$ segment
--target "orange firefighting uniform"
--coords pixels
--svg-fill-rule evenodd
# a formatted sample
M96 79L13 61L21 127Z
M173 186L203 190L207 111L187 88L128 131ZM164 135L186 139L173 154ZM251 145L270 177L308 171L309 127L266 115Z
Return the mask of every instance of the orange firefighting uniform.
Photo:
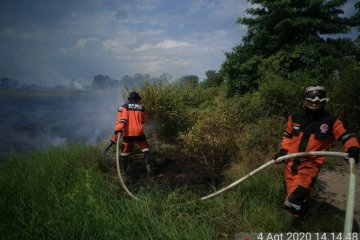
M344 152L347 152L350 147L354 146L359 147L359 143L355 135L347 131L344 127L342 122L336 117L323 110L312 114L305 111L296 113L290 116L288 120L286 129L284 133L281 145L283 149L287 150L288 154L300 152L321 151L329 150L335 139L341 142ZM297 158L285 163L284 171L284 175L286 187L286 202L290 202L291 207L300 210L302 206L306 201L312 186L325 160L325 157L313 156Z
M137 103L126 103L120 107L118 111L116 123L115 128L116 131L122 130L123 132L122 149L121 156L128 156L135 142L138 145L142 152L146 152L149 151L149 146L146 140L146 137L144 133L144 124L146 121L146 117L145 108L141 105ZM116 138L115 134L112 139Z

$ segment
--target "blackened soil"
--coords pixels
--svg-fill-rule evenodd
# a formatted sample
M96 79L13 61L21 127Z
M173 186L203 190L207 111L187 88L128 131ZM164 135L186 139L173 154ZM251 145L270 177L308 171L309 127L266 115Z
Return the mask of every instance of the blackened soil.
M131 188L144 186L159 185L171 190L178 188L187 189L200 194L206 194L213 191L224 179L224 175L222 174L224 166L223 161L214 161L210 162L200 157L188 157L178 154L174 154L164 155L156 153L152 153L151 158L152 159L151 163L153 171L152 175L147 174L141 153L130 156L127 171L128 179L127 186ZM109 174L114 182L120 182L117 176L115 154L110 154L105 156L99 164L102 171Z

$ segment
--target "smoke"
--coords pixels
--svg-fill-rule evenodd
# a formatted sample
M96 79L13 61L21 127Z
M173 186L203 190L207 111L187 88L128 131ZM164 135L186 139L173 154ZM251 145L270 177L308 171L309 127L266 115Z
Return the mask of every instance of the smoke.
M113 91L66 92L55 92L52 94L39 92L31 96L19 94L19 96L0 96L0 107L2 110L2 117L0 117L0 157L4 157L10 153L14 152L18 153L44 149L50 146L63 146L67 144L78 143L89 145L93 145L112 136L118 107L122 102L121 91Z
M79 81L75 79L72 79L70 83L70 88L76 90L84 90L84 88L83 84Z

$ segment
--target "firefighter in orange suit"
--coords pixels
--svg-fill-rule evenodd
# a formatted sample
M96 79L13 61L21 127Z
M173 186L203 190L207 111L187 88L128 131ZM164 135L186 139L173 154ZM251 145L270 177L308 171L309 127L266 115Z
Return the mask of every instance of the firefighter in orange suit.
M121 160L120 164L124 174L126 175L126 171L128 159L128 156L132 149L135 143L137 144L143 153L145 166L148 174L152 174L152 170L150 164L149 146L147 142L146 137L144 133L144 124L146 121L146 117L145 108L139 103L141 99L140 95L136 92L130 92L127 103L121 106L118 112L118 117L116 122L114 135L120 134L122 137L122 145Z
M103 153L104 154L106 154L109 149L117 142L117 135L114 131L114 133L112 137L105 148L105 149ZM117 111L118 111L117 114L116 122L120 122L122 110L122 106L120 106ZM128 103L128 100L126 100L124 104Z
M325 105L329 100L326 96L325 88L321 86L310 86L305 91L304 95L305 99L304 104L304 110L291 115L288 120L281 144L281 150L273 157L276 159L281 156L298 152L325 151L329 150L335 139L341 142L344 152L347 152L349 157L354 158L357 164L359 160L359 143L355 135L347 130L339 119L324 110ZM325 160L325 157L313 156L305 157L296 158L286 162L284 168L284 174L286 189L286 198L284 203L284 207L295 216L300 216L303 212L304 207L314 182Z

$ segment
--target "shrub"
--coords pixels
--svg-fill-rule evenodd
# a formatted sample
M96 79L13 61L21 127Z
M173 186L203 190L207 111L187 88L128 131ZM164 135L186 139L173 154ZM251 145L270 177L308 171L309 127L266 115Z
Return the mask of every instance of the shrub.
M268 114L263 107L263 102L259 93L255 92L256 93L251 93L241 96L239 96L235 97L234 102L234 106L236 109L237 114L236 119L236 121L240 122L243 124L252 123L258 119L267 115Z
M303 88L302 86L291 81L286 81L276 76L269 77L269 78L261 84L258 91L261 98L262 103L262 107L267 114L265 115L276 115L286 117L298 108L303 101Z
M329 93L330 100L328 104L329 110L335 114L339 115L340 117L348 127L351 130L356 132L359 137L360 131L360 125L358 124L360 117L360 83L359 79L360 71L360 63L353 62L355 63L345 63L343 70L339 74L338 78L334 78L332 89Z
M180 132L185 131L191 124L191 111L203 103L212 99L211 92L202 89L198 86L195 87L191 86L181 86L177 84L171 84L164 82L158 82L156 83L146 83L141 90L142 102L147 110L150 124L155 132L156 138L162 141L169 141L171 142L175 140Z
M258 159L264 157L275 152L279 149L279 145L281 138L285 125L285 120L276 116L272 117L261 118L253 123L246 125L236 141L237 146L239 150L239 155L240 159L253 159L264 160L262 159Z
M181 133L179 138L181 142L183 152L191 152L194 154L201 155L209 166L209 167L213 168L217 166L222 166L231 155L232 157L236 150L235 141L237 134L241 131L242 126L238 120L239 113L234 101L230 99L218 102L207 108L202 110L199 109L194 112L194 123L188 131Z

